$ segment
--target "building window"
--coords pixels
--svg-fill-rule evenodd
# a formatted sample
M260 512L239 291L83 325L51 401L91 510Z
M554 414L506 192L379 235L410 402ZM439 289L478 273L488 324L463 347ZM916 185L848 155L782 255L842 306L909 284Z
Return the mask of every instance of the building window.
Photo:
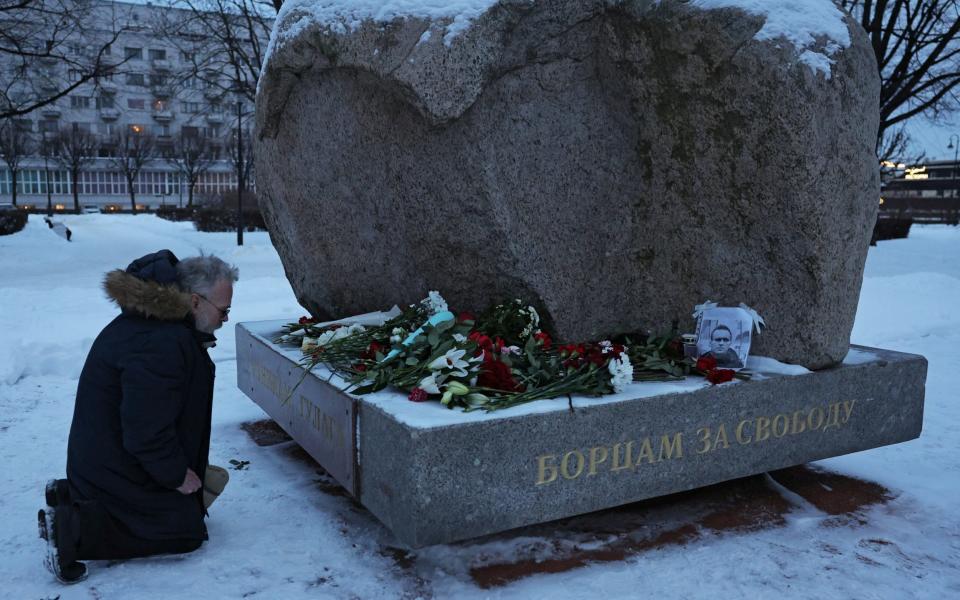
M18 181L17 183L18 193L25 194L39 194L40 192L41 171L36 169L23 169L18 174Z
M76 82L81 80L83 75L82 71L75 69L69 69L68 72L68 81L72 82Z
M145 110L145 100L141 98L127 98L127 105L129 109L140 110Z
M137 124L129 124L128 127L130 132L138 135L145 132L145 128L143 125Z
M200 112L200 102L181 102L181 108L182 112L191 114Z
M125 59L142 59L142 48L134 47L125 47L124 49Z
M199 136L199 131L198 127L190 126L183 126L181 129L181 133L182 137L187 138L195 138Z
M166 60L167 56L166 55L166 49L149 49L149 58L152 60Z
M72 125L72 129L73 133L89 133L91 129L90 123L78 122L74 122L70 125Z
M25 133L29 133L33 131L33 124L32 120L28 119L15 119L14 123L17 130Z
M150 74L149 80L151 86L161 86L165 85L167 81L167 77L162 74Z
M165 111L169 110L169 102L165 100L159 99L155 99L152 104L152 109L155 111Z
M115 99L113 95L102 95L97 97L96 101L96 105L98 109L111 109L115 107Z
M183 81L184 88L189 89L199 89L200 85L199 79L195 76L190 76Z
M133 86L145 86L145 79L143 73L129 73L126 77L126 84Z
M103 55L107 56L111 55L112 51L112 49L111 44L107 44L103 47L102 51Z
M45 120L39 121L39 128L41 132L46 133L56 133L59 128L59 121L55 120L49 120Z
M71 102L71 108L78 109L90 108L90 97L84 96L77 96L73 95L70 96Z
M195 53L191 52L181 51L181 58L182 62L193 62L195 58Z
M220 136L220 127L217 125L210 125L205 128L205 137L210 138L216 138Z

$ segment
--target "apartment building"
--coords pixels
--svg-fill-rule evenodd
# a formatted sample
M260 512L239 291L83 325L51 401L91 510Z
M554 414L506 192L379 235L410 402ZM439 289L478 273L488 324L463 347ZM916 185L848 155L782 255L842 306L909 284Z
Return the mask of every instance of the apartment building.
M118 164L119 144L125 131L151 139L151 156L137 176L133 187L139 209L170 205L187 205L189 190L177 142L184 137L202 140L211 155L194 187L194 202L225 194L237 188L237 164L229 158L236 143L239 122L241 131L252 129L253 108L249 100L231 92L229 82L218 79L217 73L204 72L197 77L197 51L209 52L209 41L202 30L186 28L171 36L169 25L189 21L190 12L167 7L104 1L97 4L89 16L96 24L86 34L94 39L71 40L65 51L81 56L103 46L118 28L121 32L107 50L107 59L114 67L111 73L82 85L60 100L15 120L15 126L30 138L30 151L17 168L17 206L45 208L49 199L56 209L73 209L72 181L69 170L42 143L63 132L91 133L96 142L96 157L86 164L79 176L80 203L85 207L128 209L130 205L127 180ZM79 73L66 67L61 61L40 60L31 76L38 87L51 91L62 88L63 81L78 81ZM0 161L0 205L11 204L13 178L9 167ZM5 73L0 54L0 74Z

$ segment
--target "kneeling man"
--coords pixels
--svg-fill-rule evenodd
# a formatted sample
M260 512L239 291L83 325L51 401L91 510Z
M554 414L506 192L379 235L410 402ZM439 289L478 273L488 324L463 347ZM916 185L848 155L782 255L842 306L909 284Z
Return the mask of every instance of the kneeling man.
M182 553L196 550L207 537L204 521L206 505L226 484L226 470L208 465L214 374L214 365L206 350L216 342L212 333L227 321L238 270L215 256L193 257L180 261L167 249L136 259L127 269L108 272L104 284L107 295L121 307L121 314L105 327L93 343L80 377L68 445L67 479L51 480L46 487L47 508L39 511L40 534L48 543L47 566L61 582L72 583L86 578L86 567L80 560L124 559L164 553Z

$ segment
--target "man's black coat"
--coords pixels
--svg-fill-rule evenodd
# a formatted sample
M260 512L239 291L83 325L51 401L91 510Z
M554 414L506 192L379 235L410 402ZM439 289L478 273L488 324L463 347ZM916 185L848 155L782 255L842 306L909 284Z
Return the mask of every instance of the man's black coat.
M201 492L185 496L174 489L182 484L189 466L202 480L208 460L214 369L206 350L216 338L194 328L189 309L189 295L179 291L175 281L176 258L167 250L135 260L126 271L109 272L104 283L108 296L120 306L123 312L102 330L91 348L80 377L68 447L67 476L77 500L97 500L134 535L145 539L206 539Z

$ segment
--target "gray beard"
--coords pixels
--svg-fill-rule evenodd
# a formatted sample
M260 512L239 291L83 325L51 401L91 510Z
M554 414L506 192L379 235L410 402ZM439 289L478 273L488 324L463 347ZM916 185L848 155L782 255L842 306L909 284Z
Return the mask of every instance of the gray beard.
M221 323L215 320L207 321L203 316L195 316L195 326L197 330L206 333L211 334L220 327Z

